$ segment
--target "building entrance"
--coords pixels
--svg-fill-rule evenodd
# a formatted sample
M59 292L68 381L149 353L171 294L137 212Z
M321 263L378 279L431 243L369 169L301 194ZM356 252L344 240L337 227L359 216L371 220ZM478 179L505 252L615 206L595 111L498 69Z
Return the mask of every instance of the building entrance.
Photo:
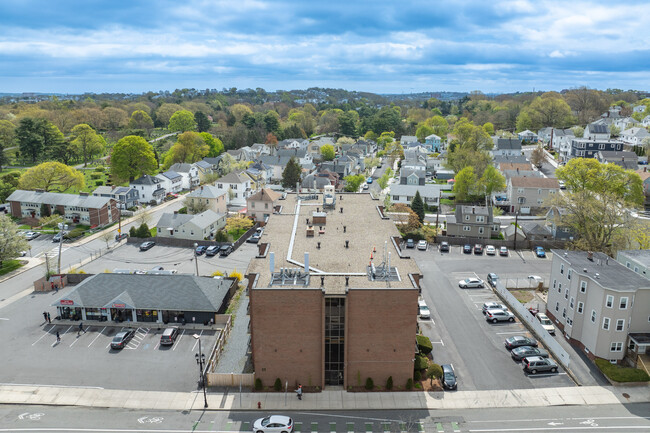
M345 298L331 298L327 297L325 301L325 385L344 385L344 380L345 328Z

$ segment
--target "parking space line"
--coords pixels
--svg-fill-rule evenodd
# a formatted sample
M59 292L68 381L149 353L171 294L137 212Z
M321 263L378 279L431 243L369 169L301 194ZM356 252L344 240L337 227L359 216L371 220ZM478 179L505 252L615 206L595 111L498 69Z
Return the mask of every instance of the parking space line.
M195 349L197 345L199 340L197 339L195 339L195 342L191 350L189 351L194 352ZM202 334L203 330L201 330L199 336L199 338Z
M552 376L567 375L567 373L565 372L559 372L557 373L538 374L533 375L529 373L528 377L547 377Z
M46 330L42 336L33 343L32 342L32 346L33 346L39 342L42 339L48 335L50 335L49 331L50 331L55 328L56 325L52 325L49 330Z
M97 333L97 335L91 342L88 346L89 347L96 341L99 336L103 334L103 332L106 328L105 326L101 331Z
M444 343L441 339L438 343L438 341L431 341L432 344L442 344L440 345L444 346Z
M516 334L527 333L527 331L525 330L519 330L519 331L501 332L495 334L498 335L503 335Z
M110 347L111 343L111 341L109 341L108 346L107 344L106 349L108 349ZM122 327L119 332L123 331L123 330L126 328Z
M173 345L172 349L174 352L178 345L183 336L185 332L185 330L184 328L182 332L177 339L176 343Z

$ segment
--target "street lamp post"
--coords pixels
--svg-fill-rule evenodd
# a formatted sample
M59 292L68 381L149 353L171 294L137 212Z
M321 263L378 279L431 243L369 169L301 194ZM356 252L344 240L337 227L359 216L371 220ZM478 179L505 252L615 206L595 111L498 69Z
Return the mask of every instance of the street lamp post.
M196 275L198 278L199 274L198 261L198 257L197 253L198 243L194 243L194 259L196 267Z
M58 223L59 233L59 241L58 262L58 267L57 265L58 270L58 274L61 274L61 256L62 250L63 236L64 230L68 230L68 225L63 223Z
M205 378L204 374L205 354L202 353L200 336L194 333L193 338L197 339L199 344L199 352L195 354L196 361L199 366L200 376L200 384L203 388L204 400L204 408L208 408L207 396Z

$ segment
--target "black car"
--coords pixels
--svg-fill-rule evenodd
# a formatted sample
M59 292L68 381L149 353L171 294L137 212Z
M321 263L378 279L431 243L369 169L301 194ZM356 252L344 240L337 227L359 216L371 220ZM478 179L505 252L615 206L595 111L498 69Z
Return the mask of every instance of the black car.
M123 349L127 344L133 337L136 331L132 330L126 330L128 331L123 331L116 334L113 339L110 345L112 349Z
M445 241L441 242L439 249L441 252L449 252L450 248L449 243Z
M218 246L211 246L207 248L205 252L206 256L214 256L217 254L218 254L220 247Z
M448 389L453 390L457 389L457 378L454 370L452 364L442 364L441 367L443 371L442 382L444 389Z
M482 255L483 253L483 246L480 244L475 244L474 249L474 253L477 255Z
M221 257L225 257L229 255L232 251L233 250L232 245L222 245L219 250L219 254Z
M142 243L139 248L140 248L140 251L146 251L152 248L155 244L155 242L149 241Z
M128 234L126 233L119 233L121 234L116 234L115 239L115 240L119 242L120 240L128 238Z
M469 244L467 244L463 246L463 252L466 254L471 254L472 252L472 246Z
M537 356L545 358L549 357L549 353L542 349L536 347L528 346L523 346L512 349L511 354L512 360L519 361L526 357Z
M206 246L198 246L195 251L196 255L203 255L206 251L208 247Z
M505 346L509 351L517 347L526 346L537 347L538 345L537 340L524 336L514 336L508 337L505 341Z

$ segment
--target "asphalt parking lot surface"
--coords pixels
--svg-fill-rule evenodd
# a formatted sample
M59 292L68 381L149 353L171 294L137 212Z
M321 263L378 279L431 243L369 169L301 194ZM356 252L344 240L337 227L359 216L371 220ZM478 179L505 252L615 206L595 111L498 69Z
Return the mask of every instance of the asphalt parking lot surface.
M551 258L537 258L532 251L511 251L508 257L463 254L462 247L452 246L450 253L440 253L435 245L430 245L427 251L410 250L411 257L416 260L424 276L422 294L432 313L432 320L417 319L423 333L432 340L434 361L439 364L452 363L458 377L459 390L515 389L546 387L573 386L573 381L561 368L559 373L528 375L524 373L521 364L512 360L509 352L504 346L504 340L510 336L519 335L532 336L518 320L514 323L504 322L493 324L486 321L481 309L484 302L501 302L487 284L482 288L461 289L458 285L459 280L470 277L477 277L485 280L489 271L515 279L520 278L524 279L531 274L540 275L547 281L551 266Z

